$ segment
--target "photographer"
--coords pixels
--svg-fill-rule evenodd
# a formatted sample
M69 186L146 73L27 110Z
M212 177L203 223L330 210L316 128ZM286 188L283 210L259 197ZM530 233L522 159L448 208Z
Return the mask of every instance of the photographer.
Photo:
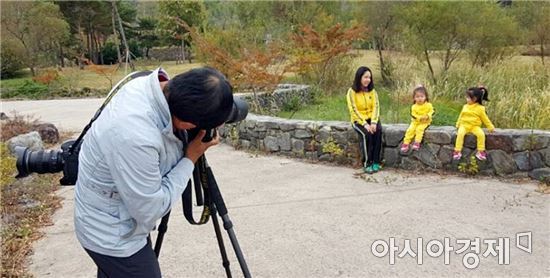
M129 81L110 101L84 138L79 159L78 179L75 190L75 229L78 240L98 267L97 277L161 277L158 261L153 251L148 236L160 218L165 215L180 198L192 174L195 162L210 147L219 143L217 135L208 144L201 141L205 134L204 129L187 145L185 153L183 142L175 136L175 131L195 128L206 129L214 128L224 123L231 111L233 103L232 89L229 83L221 73L211 68L200 68L181 74L170 80L162 69L155 70L152 74Z

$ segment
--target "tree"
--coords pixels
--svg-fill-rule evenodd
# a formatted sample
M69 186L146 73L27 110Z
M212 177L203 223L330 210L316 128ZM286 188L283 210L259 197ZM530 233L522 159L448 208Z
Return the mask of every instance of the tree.
M151 17L138 18L137 36L139 41L139 46L145 50L144 56L149 60L149 51L151 48L159 45L159 38L156 33L156 29L158 24L158 19Z
M523 40L529 45L538 44L542 64L545 64L544 58L548 50L544 46L550 44L550 36L549 32L550 28L550 3L541 2L522 1L518 3L514 3L511 13L516 19L520 25L521 30L521 34L524 34Z
M515 45L518 40L519 29L514 18L508 14L506 10L493 3L484 3L475 3L475 6L470 6L471 10L471 14L476 14L468 19L469 26L468 31L467 51L473 66L485 66L495 61L503 59L512 53L511 47Z
M159 28L164 39L169 43L173 45L180 45L181 49L181 54L180 58L183 63L186 57L186 52L185 48L188 31L179 24L178 23L179 19L185 21L189 26L202 28L206 18L205 5L201 2L168 1L163 1L159 3L159 11L160 17L159 24Z
M398 8L402 6L400 3L385 1L381 2L360 2L354 13L356 20L367 25L369 29L374 42L374 46L378 53L382 82L387 85L391 84L392 66L388 56L386 58L382 51L387 50L392 40L397 34L397 16L396 12Z
M477 16L473 16L467 12L467 6L473 4L469 3L449 2L417 2L410 4L399 12L401 18L404 25L404 36L407 50L414 54L421 60L425 61L428 67L432 81L437 84L436 74L432 60L434 56L442 61L443 67L442 71L444 75L450 68L452 64L458 57L460 50L465 46L466 42L467 25L470 24L470 19ZM473 3L474 6L479 3Z
M294 70L301 75L309 75L317 82L317 86L325 90L329 90L334 89L332 85L339 84L343 80L335 80L329 77L336 75L335 68L343 57L347 56L352 47L353 42L358 40L365 39L367 35L367 31L365 26L357 25L347 28L338 23L321 31L314 30L312 26L308 25L303 26L300 31L293 34L291 38L292 60L291 64L295 65ZM349 63L347 66L349 70Z
M10 40L24 50L24 55L19 58L23 64L30 68L32 75L36 76L36 67L50 64L57 60L55 54L62 42L68 38L69 30L69 26L66 21L62 19L58 6L49 2L2 2L2 8L1 25L3 37L2 40Z

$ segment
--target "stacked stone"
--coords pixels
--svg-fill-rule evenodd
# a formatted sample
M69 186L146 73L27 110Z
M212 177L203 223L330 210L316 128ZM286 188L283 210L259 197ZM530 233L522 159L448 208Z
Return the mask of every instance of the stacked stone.
M288 156L305 158L316 161L325 161L358 166L360 154L358 148L358 137L348 122L290 120L250 114L247 119L235 125L227 125L221 133L227 142L241 148ZM542 179L550 175L550 131L532 130L498 129L495 134L486 133L486 145L488 156L487 161L477 161L480 173L487 175L508 175L516 173L529 173L533 178ZM413 170L427 169L456 171L459 163L468 163L476 148L476 138L472 135L466 135L462 161L452 161L452 154L456 137L456 129L452 127L430 127L426 130L423 144L419 151L410 151L404 154L398 151L408 125L403 124L385 124L383 128L383 161L385 166ZM324 148L327 144L331 144L332 148ZM341 150L341 153L333 151L336 149Z

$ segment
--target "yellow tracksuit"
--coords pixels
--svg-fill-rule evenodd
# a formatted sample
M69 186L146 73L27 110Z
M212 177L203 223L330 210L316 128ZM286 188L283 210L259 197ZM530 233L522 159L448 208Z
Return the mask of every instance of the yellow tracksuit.
M421 143L425 130L431 123L434 111L432 104L428 102L423 103L425 104L414 104L411 108L411 123L405 134L405 137L403 143L406 144L410 144L414 136L415 142ZM428 120L420 120L424 116L428 116Z
M491 122L486 113L484 106L477 103L472 104L468 104L464 105L462 110L457 121L456 126L458 129L456 141L455 146L455 151L461 151L463 147L464 137L467 133L472 133L476 136L477 140L477 147L478 151L485 151L485 134L481 128L482 122L490 131L494 130L494 126Z
M368 92L360 91L362 92L355 92L351 87L347 93L346 99L352 125L355 121L356 122L361 125L365 125L368 119L371 119L371 124L375 124L378 123L379 117L379 104L377 92L373 89L372 91Z

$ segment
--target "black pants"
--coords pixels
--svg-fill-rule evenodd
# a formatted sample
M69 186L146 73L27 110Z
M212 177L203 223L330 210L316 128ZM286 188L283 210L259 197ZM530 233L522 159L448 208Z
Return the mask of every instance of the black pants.
M151 246L151 243L148 239L148 243L141 249L130 257L115 257L99 254L89 250L85 249L98 268L97 275L98 278L116 278L120 277L145 278L160 278L161 274L159 264L155 254Z
M362 156L362 162L364 167L370 166L374 163L380 163L380 157L382 141L382 127L380 122L377 123L377 128L374 134L368 132L365 127L355 122L353 125L354 130L358 133L359 136L360 148ZM370 125L370 119L366 121Z

